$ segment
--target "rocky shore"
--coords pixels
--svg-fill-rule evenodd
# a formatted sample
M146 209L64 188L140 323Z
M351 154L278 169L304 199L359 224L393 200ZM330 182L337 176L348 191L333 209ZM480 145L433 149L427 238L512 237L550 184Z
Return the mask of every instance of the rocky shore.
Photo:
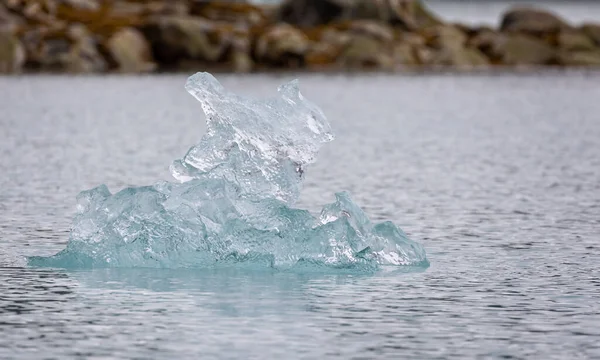
M499 28L469 26L445 22L417 0L288 0L277 6L258 6L241 2L176 0L0 0L0 73L39 72L95 73L108 72L140 73L161 71L198 70L247 72L286 69L316 71L337 70L382 70L387 71L430 68L472 69L500 67L554 66L559 67L600 67L600 24L571 25L556 14L533 8L512 8L502 15Z

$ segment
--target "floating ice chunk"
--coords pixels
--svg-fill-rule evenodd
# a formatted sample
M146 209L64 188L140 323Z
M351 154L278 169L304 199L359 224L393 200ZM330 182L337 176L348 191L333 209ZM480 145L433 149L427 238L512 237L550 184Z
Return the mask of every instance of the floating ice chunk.
M264 100L247 99L227 92L213 76L207 73L198 73L187 80L186 88L201 104L207 119L207 133L182 159L172 162L171 173L180 183L161 182L151 186L127 188L112 195L104 185L78 194L77 213L66 249L52 257L29 257L29 264L35 266L70 267L195 267L256 265L285 269L290 268L321 267L374 270L383 265L428 265L425 252L420 245L412 241L393 223L372 224L366 215L345 192L336 194L336 202L324 207L319 218L293 206L299 196L306 166L315 161L319 148L334 138L330 126L321 110L302 96L295 81L280 87L278 96Z

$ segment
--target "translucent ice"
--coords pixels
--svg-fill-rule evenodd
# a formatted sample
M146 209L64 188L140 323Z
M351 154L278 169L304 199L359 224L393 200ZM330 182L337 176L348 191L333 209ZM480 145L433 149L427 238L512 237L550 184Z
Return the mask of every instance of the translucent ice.
M280 87L278 96L265 100L249 100L227 92L213 76L207 73L198 73L187 80L186 89L200 101L207 118L207 132L198 144L192 147L182 159L174 161L170 170L179 183L161 182L151 186L127 188L113 195L104 185L79 193L76 217L66 249L51 257L30 257L29 264L35 266L74 267L200 267L237 265L266 266L281 269L291 268L320 267L375 270L382 265L428 265L425 252L420 245L407 238L403 231L391 222L372 224L364 212L343 192L336 194L336 202L324 207L318 219L306 211L292 207L299 196L306 166L313 162L321 145L334 139L329 124L321 110L301 95L296 81Z

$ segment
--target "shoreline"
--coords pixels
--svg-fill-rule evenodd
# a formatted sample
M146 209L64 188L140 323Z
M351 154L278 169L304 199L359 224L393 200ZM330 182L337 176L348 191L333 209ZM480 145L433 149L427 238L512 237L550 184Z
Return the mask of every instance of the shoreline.
M228 3L213 1L195 2L191 0L160 0L149 3L132 0L91 0L56 2L49 0L36 7L13 1L0 4L0 73L46 74L78 74L184 73L203 71L218 73L274 73L287 72L310 73L437 73L441 72L470 73L508 71L519 72L534 69L600 69L600 24L571 25L558 15L541 8L523 7L510 8L499 18L499 27L468 25L444 21L418 0L391 1L385 0L375 3L370 0L287 0L278 5L254 5L242 2Z

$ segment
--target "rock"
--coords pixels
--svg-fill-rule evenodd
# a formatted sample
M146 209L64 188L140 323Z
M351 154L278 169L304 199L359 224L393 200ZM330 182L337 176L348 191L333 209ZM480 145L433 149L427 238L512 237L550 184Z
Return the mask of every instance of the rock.
M268 63L278 66L303 66L304 62L304 57L308 50L309 46L309 39L302 31L288 24L282 23L267 28L262 35L260 35L256 43L255 54L259 61Z
M414 47L422 47L426 46L426 39L421 35L417 33L407 32L402 32L397 35L397 40L402 43L408 44Z
M207 19L215 21L222 21L230 23L242 23L251 26L265 25L267 18L261 8L252 4L243 2L222 2L212 0L214 1L197 1L193 2L190 11L191 15L200 16Z
M406 65L408 66L415 65L419 65L419 60L417 57L413 47L409 44L405 43L399 43L394 45L393 52L393 58L394 64Z
M394 15L391 20L391 23L395 25L400 25L409 30L415 30L420 28L438 25L444 23L426 7L422 1L416 0L387 0L388 3Z
M376 1L370 0L287 0L280 6L277 16L280 21L303 27L312 27L326 24L336 21L366 19L375 20L413 30L422 27L440 24L440 20L428 10L420 0L380 0Z
M252 71L253 67L254 67L254 63L248 52L241 51L237 50L233 50L230 56L230 59L233 71L241 73L246 73Z
M394 64L393 54L390 54L389 47L384 43L372 37L364 35L357 35L352 37L346 48L340 56L339 61L343 66L353 68L391 69Z
M587 51L577 51L561 52L558 56L558 64L566 66L587 66L600 67L600 48L599 50Z
M42 70L79 73L86 73L101 72L107 70L107 63L100 53L96 41L83 25L72 25L66 30L41 31L37 31L30 32L24 35L24 39L28 52L28 62L31 62L32 66Z
M502 63L508 65L541 65L548 64L554 59L556 54L555 49L543 41L531 36L520 34L516 34L504 38L494 51L500 55Z
M434 65L453 66L462 68L467 67L481 67L489 65L490 63L489 59L480 51L478 49L462 47L450 47L439 50L430 62Z
M280 6L276 14L277 21L284 22L302 27L312 27L329 23L343 16L348 8L348 4L338 0L285 0Z
M145 8L145 12L151 15L167 15L184 16L190 14L190 7L188 1L180 1L174 0L167 2L158 0L160 1L151 1L146 3L144 7Z
M136 73L153 71L157 66L153 61L150 46L140 31L132 28L124 28L111 36L107 42L106 47L112 58L116 63L120 72L132 72Z
M464 67L483 66L489 64L489 61L483 53L475 48L467 48L466 45L468 37L466 33L458 27L454 25L439 25L428 28L422 32L427 44L433 49L433 54L428 60L428 64L434 65L453 66Z
M8 32L0 31L0 73L15 73L20 72L25 60L25 51L23 46L16 36Z
M25 20L19 17L15 15L8 10L1 2L0 5L0 32L14 33L21 27L25 24Z
M245 73L252 71L254 64L251 56L252 48L252 41L250 33L248 29L238 27L233 29L230 40L228 40L230 43L229 53L227 58L233 71ZM222 35L223 40L226 36Z
M169 64L173 64L182 59L190 59L203 60L215 62L221 58L225 51L228 45L227 43L212 42L209 36L210 32L218 32L216 24L200 18L188 16L159 16L151 19L143 28L143 32L151 44L155 58L162 63Z
M510 10L503 15L500 27L500 30L504 32L522 32L534 34L552 33L570 27L563 19L552 13L544 10L532 8L515 8Z
M462 48L465 46L468 36L458 28L452 25L440 25L425 29L422 33L427 45L438 49L455 48Z
M361 34L375 38L381 41L385 41L390 42L394 40L394 33L392 29L389 25L375 21L369 20L356 20L348 23L347 26L348 31L353 34Z
M567 51L588 50L593 50L596 48L596 44L594 42L586 33L582 31L570 30L564 30L559 33L557 40L559 48Z
M597 46L600 46L600 24L584 24L581 28L582 31L586 34L594 41Z
M316 41L311 44L305 58L307 66L314 69L315 68L329 66L336 63L342 52L351 40L351 36L347 32L338 30L334 28L328 28L320 33Z

